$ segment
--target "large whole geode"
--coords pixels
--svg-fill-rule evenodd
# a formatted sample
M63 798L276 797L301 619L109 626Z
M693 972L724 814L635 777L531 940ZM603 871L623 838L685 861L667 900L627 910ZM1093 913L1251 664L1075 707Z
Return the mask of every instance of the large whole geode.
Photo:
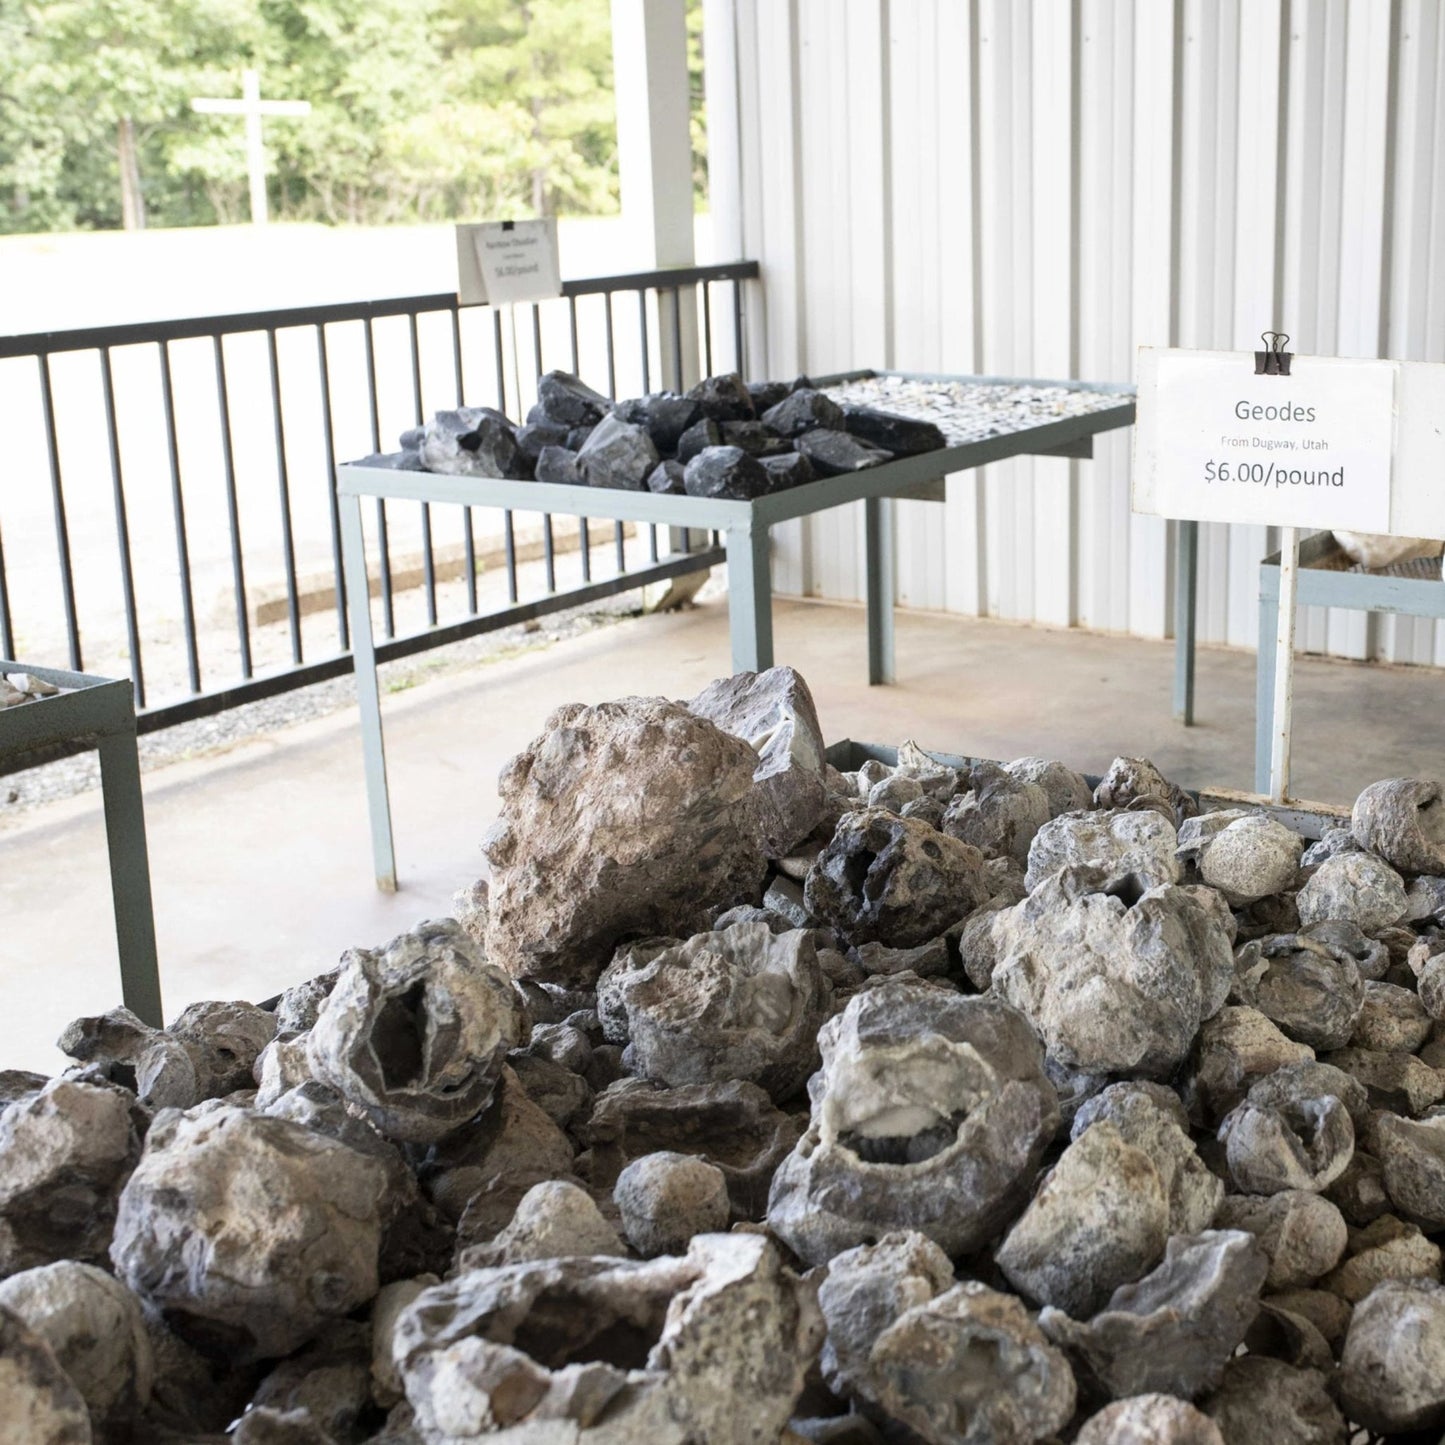
M121 1194L110 1253L117 1275L159 1313L171 1330L204 1351L240 1363L286 1355L313 1337L326 1321L344 1316L376 1295L386 1177L382 1163L299 1124L222 1103L191 1112L163 1111L151 1125L143 1155Z
M759 899L766 868L754 781L759 756L748 743L665 698L631 698L591 706L573 703L552 713L539 737L507 764L499 779L500 817L484 845L492 868L486 941L488 957L515 976L588 987L593 984L624 935L688 936L706 927L712 910Z
M882 807L870 807L843 814L831 839L815 859L804 884L807 909L856 945L874 941L898 948L914 947L938 936L987 900L989 893L983 855L977 848L938 831L926 822L900 816Z
M489 1103L506 1054L525 1040L523 1010L508 978L489 964L454 919L428 921L393 939L382 950L352 949L345 954L335 987L324 1002L305 1046L313 1074L362 1110L384 1134L407 1143L434 1143L476 1115Z
M598 982L598 1009L605 1023L622 1024L613 1042L627 1042L623 1063L633 1072L671 1086L745 1080L759 1084L778 1100L795 1093L817 1066L817 1034L832 994L810 930L791 930L775 935L765 922L740 922L668 947L650 957L624 949Z
M1027 1016L1044 1040L1050 1058L1068 1068L1096 1074L1137 1074L1163 1080L1183 1062L1201 1023L1219 1010L1228 995L1234 967L1229 937L1217 914L1188 889L1166 884L1139 893L1137 882L1089 866L1065 869L1047 879L1023 902L998 914L992 929L997 958L993 988Z
M861 992L819 1034L824 1067L810 1082L811 1126L774 1175L768 1206L768 1225L810 1265L894 1230L916 1230L956 1257L988 1244L1027 1199L1039 1162L1059 1123L1057 1093L1043 1071L1041 1050L1024 1017L995 998L964 997L902 975Z
M1403 874L1445 875L1445 791L1437 780L1391 779L1376 782L1359 793L1352 810L1351 832L1361 847L1375 853Z

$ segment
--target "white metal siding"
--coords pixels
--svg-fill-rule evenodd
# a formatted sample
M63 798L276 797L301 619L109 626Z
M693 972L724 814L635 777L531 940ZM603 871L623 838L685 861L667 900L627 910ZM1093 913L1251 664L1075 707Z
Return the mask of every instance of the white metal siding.
M1297 351L1445 361L1445 7L1437 0L705 0L710 85L729 55L733 72L711 104L713 210L722 234L763 263L768 310L752 341L771 376L860 366L1118 380L1131 377L1139 344L1251 348L1264 328L1287 329ZM897 600L906 605L1164 637L1172 627L1172 524L1129 514L1129 434L1102 439L1093 462L1024 458L949 479L947 507L898 503ZM1262 527L1202 526L1200 640L1254 645L1258 560L1276 539ZM862 596L861 517L851 508L781 530L773 568L777 590L853 600ZM1344 656L1445 663L1445 631L1428 622L1308 608L1300 626L1303 646Z

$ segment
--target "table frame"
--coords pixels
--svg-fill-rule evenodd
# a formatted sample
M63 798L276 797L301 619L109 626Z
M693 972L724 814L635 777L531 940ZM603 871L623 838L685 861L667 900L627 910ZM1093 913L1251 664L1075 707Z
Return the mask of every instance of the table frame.
M1445 617L1445 580L1405 577L1391 574L1322 568L1312 564L1340 551L1332 533L1324 530L1301 540L1296 578L1298 607L1307 605L1435 618ZM1275 552L1261 561L1259 571L1259 642L1256 665L1256 731L1255 788L1261 794L1269 791L1274 723L1276 658L1273 644L1278 627L1282 573L1282 554Z
M1121 384L861 370L814 379L819 388L885 375L912 380L972 384L1053 387L1119 396L1119 405L1002 435L896 460L855 473L818 480L749 501L703 498L520 480L470 478L354 463L339 464L336 480L376 879L383 891L395 891L396 874L361 510L363 498L409 500L628 521L724 533L732 671L760 671L773 665L770 535L773 526L856 501L864 503L869 684L878 685L895 680L892 502L897 498L943 502L947 475L1022 455L1089 459L1094 435L1131 424L1135 414L1133 387Z
M99 754L113 906L124 1005L150 1026L161 1028L163 1020L132 682L35 666L0 658L0 673L26 673L68 691L0 710L0 762L8 773L16 760L33 753L41 754L58 744L82 743L95 748Z

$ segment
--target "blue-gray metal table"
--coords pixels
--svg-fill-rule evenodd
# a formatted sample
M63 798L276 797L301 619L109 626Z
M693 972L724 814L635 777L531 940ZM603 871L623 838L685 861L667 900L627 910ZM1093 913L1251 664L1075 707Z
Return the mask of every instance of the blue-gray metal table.
M157 1029L163 1025L161 1001L132 682L46 668L0 659L0 673L27 673L66 691L0 710L0 771L9 771L59 744L83 743L96 748L100 760L113 906L124 1005Z
M654 494L650 492L521 481L467 478L355 462L337 467L344 567L358 695L375 870L379 888L395 890L396 875L361 511L362 498L379 498L468 505L654 524L724 533L732 671L757 671L774 665L769 534L774 525L860 500L864 502L869 683L883 684L894 680L893 581L890 501L897 498L943 501L947 475L1021 455L1090 458L1093 435L1134 422L1133 388L1125 385L1017 378L854 372L814 379L819 388L880 375L904 376L908 380L994 386L1059 387L1117 397L1118 404L802 485L749 501ZM679 558L679 570L697 560Z
M1445 589L1439 558L1419 559L1373 570L1352 563L1340 548L1331 531L1306 536L1300 543L1297 577L1297 606L1309 605L1435 618L1445 617ZM1261 795L1269 792L1271 751L1274 724L1275 640L1278 628L1281 556L1275 552L1261 561L1259 576L1259 627L1256 673L1256 737L1255 788Z

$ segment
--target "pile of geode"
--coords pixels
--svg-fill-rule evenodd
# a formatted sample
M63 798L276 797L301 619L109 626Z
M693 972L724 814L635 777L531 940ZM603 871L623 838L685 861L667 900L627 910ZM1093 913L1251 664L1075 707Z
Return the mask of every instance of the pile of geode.
M646 698L561 709L501 777L501 818L486 840L491 876L459 899L459 919L429 923L288 992L273 1005L201 1003L156 1032L122 1011L72 1024L61 1043L77 1064L63 1076L0 1075L0 1439L47 1442L627 1445L933 1444L1340 1445L1361 1432L1436 1445L1445 1426L1445 809L1438 784L1396 779L1362 793L1349 824L1310 844L1258 811L1207 813L1144 761L1118 758L1098 785L1040 758L955 772L913 747L845 776L826 766L814 705L797 674L777 669L720 681L686 704Z
M736 373L710 377L682 395L664 391L614 404L569 373L552 371L538 379L538 401L519 427L498 410L471 406L437 413L431 422L401 435L401 452L370 459L369 464L485 478L507 478L747 500L824 477L856 471L946 446L942 432L932 423L864 406L842 406L802 378L790 383L746 383Z

